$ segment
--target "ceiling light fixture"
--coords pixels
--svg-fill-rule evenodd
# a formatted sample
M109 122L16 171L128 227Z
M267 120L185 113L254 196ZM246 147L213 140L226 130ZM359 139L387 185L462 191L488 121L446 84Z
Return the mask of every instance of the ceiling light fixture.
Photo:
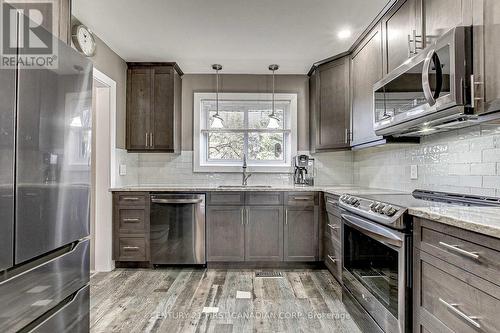
M269 116L269 122L267 126L267 128L272 129L276 129L280 128L280 119L276 116L275 111L275 71L279 69L279 65L275 64L271 64L273 65L269 65L269 70L273 71L272 72L272 111L270 115Z
M222 118L219 114L219 72L222 68L223 67L219 64L212 64L212 69L216 71L216 111L215 115L212 116L212 122L211 127L214 128L223 128L224 126L224 122Z
M350 29L342 29L344 30L340 30L337 35L339 39L346 39L350 37L351 37L352 33Z

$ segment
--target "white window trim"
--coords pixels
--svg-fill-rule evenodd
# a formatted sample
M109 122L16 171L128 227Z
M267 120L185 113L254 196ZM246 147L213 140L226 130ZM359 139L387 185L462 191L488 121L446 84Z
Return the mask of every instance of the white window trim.
M200 155L201 149L204 149L204 141L201 132L201 102L205 99L215 99L215 93L207 93L195 92L193 102L193 149L194 147L193 168L193 172L215 172L219 173L223 172L234 173L238 173L242 171L241 165L236 166L224 164L203 164ZM253 164L249 160L247 171L257 173L293 173L291 160L297 153L297 94L281 93L275 93L275 100L283 100L290 101L290 144L285 147L287 151L285 154L285 163L280 165L272 164ZM219 100L272 100L272 94L268 93L219 93Z

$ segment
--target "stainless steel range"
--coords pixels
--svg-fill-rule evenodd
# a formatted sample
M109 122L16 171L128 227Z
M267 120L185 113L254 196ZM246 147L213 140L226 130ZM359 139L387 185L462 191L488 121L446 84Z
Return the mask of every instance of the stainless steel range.
M417 190L410 194L364 195L352 196L344 193L339 199L339 204L342 210L342 250L343 266L342 277L344 285L343 298L346 307L363 331L370 332L411 332L412 294L412 218L407 213L408 207L420 207L440 205L500 206L500 199L496 198Z

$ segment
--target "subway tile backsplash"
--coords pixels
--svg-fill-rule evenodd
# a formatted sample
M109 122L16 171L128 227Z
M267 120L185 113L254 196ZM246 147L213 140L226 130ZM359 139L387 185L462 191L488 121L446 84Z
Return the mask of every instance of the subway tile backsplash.
M316 184L325 185L354 184L360 186L383 188L405 191L411 191L417 188L424 189L493 196L500 196L500 125L482 125L475 127L438 134L422 138L421 144L389 145L354 151L344 151L313 154L316 161ZM116 187L125 186L149 185L212 186L241 184L241 173L193 173L193 151L183 151L180 155L149 153L128 153L124 150L116 149ZM293 184L293 174L277 174L255 173L249 180L249 184L260 185L267 184L276 186ZM410 169L413 164L418 166L418 179L414 180L410 179ZM118 175L119 164L127 164L127 176Z
M236 185L241 184L241 173L193 173L193 151L182 151L180 155L173 154L151 153L128 153L124 150L117 148L116 153L117 164L115 172L116 178L115 187L144 185L149 186L165 185L178 186L203 186ZM315 154L316 164L316 184L326 185L347 184L352 184L353 180L352 166L353 162L353 152L345 152L336 152ZM293 184L293 174L281 173L253 173L248 181L250 185L267 185L280 186ZM119 164L127 164L127 176L119 176ZM308 154L308 152L298 152L302 154Z
M423 137L420 145L390 145L362 150L354 152L354 184L362 186L378 187L399 190L410 191L416 188L494 196L500 196L500 160L500 125L482 125L469 128ZM410 171L411 165L418 165L418 179L410 180Z

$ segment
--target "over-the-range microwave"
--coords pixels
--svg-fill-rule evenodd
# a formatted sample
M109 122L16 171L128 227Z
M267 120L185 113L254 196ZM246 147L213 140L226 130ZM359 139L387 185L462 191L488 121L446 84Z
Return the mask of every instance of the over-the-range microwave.
M374 85L374 128L377 135L390 136L422 136L441 131L469 126L478 119L479 111L474 106L474 87L472 27L455 27L446 33L434 43L404 63Z

